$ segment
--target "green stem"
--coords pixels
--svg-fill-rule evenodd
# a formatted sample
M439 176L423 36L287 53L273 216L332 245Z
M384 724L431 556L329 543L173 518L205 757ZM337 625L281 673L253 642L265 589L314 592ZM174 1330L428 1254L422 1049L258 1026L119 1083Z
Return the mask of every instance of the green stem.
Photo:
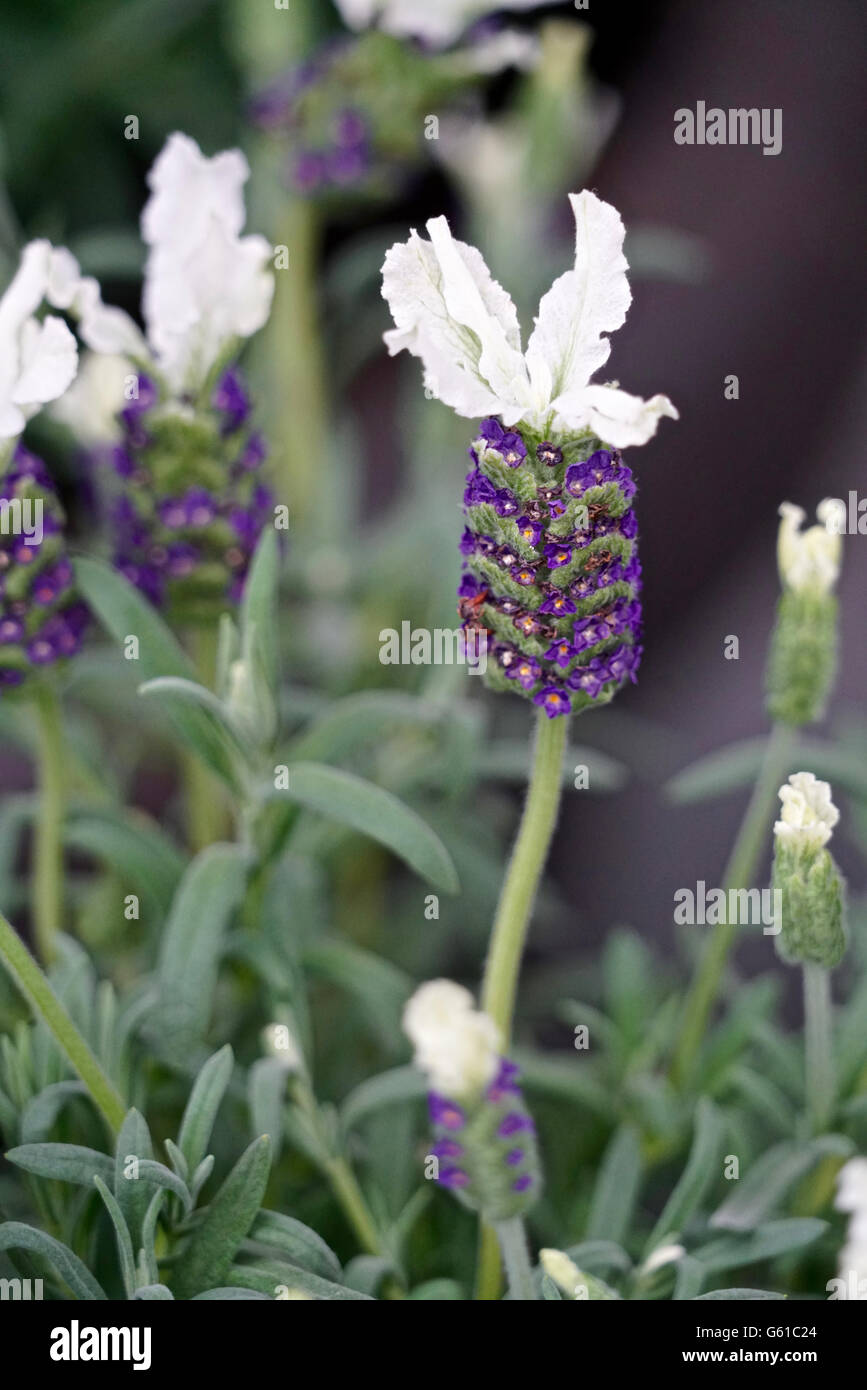
M60 705L55 689L47 683L41 683L36 689L33 700L37 723L38 809L34 829L34 849L31 894L34 937L39 957L46 964L50 964L56 953L56 937L61 925L63 893L63 868L62 835L64 808L64 748Z
M223 786L196 753L185 751L183 755L183 783L188 835L192 852L196 853L223 839L227 828L227 811ZM188 638L188 644L200 683L210 689L214 688L217 659L218 631L215 624L192 629Z
M807 963L803 967L804 1013L805 1023L805 1085L807 1112L813 1133L820 1133L825 1130L833 1112L835 1087L832 1041L832 1016L830 972L821 966Z
M561 797L562 769L568 722L563 716L551 720L540 710L538 715L532 768L526 804L502 890L492 931L482 990L482 1007L500 1026L504 1051L509 1047L519 972L530 917L555 827ZM480 1235L477 1299L488 1301L498 1298L501 1285L498 1239L494 1232L483 1226Z
M337 1156L327 1160L326 1171L333 1190L343 1210L363 1249L371 1255L383 1255L382 1244L365 1199L355 1176L345 1158Z
M509 1046L519 971L530 917L556 823L561 793L562 769L568 722L565 717L549 718L539 710L532 770L527 799L520 827L504 882L492 931L482 990L482 1007L500 1026L504 1051Z
M779 786L788 766L797 731L789 725L775 724L768 740L762 765L723 876L723 890L750 888L767 835ZM698 1056L711 1011L720 989L726 965L737 935L737 924L727 923L714 928L702 955L684 1005L680 1033L673 1055L672 1077L679 1086L689 1079Z
M35 1015L43 1020L114 1133L118 1133L125 1116L124 1102L77 1028L34 958L4 916L0 913L0 958L11 978L30 1005Z
M535 1301L536 1296L523 1221L519 1216L496 1224L495 1229L501 1252L509 1290L512 1300Z

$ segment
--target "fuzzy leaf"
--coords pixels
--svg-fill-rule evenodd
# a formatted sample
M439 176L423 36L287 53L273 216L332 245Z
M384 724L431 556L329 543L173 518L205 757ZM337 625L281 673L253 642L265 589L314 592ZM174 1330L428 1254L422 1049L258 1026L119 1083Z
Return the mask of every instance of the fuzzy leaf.
M244 889L245 869L241 850L235 846L213 845L197 856L188 869L177 891L162 938L158 970L159 1002L147 1027L156 1047L165 1055L182 1055L202 1042L209 1021L225 930Z
M178 1137L178 1145L185 1158L190 1172L194 1172L206 1153L217 1112L230 1080L234 1061L232 1048L227 1044L205 1062L197 1076L186 1105Z
M732 1288L715 1290L697 1296L693 1301L746 1301L769 1300L785 1300L786 1295L769 1291L746 1288Z
M98 1176L94 1176L93 1181L107 1209L115 1230L119 1262L127 1298L133 1297L136 1286L135 1266L132 1242L129 1229L117 1200Z
M234 1255L253 1224L263 1198L271 1163L270 1142L265 1135L251 1144L235 1165L205 1211L202 1220L195 1228L175 1270L173 1285L176 1298L188 1299L205 1290L226 1284Z
M341 1265L337 1257L323 1239L313 1230L296 1219L277 1212L261 1209L257 1215L249 1234L249 1239L273 1248L293 1264L299 1265L313 1273L339 1282L342 1277Z
M260 665L272 695L276 697L278 682L277 608L279 574L277 536L273 527L265 527L259 540L246 580L241 608L241 630L245 637L253 632L253 650L249 653Z
M43 1257L50 1263L79 1300L88 1301L101 1301L106 1299L106 1294L80 1259L65 1245L48 1234L19 1222L8 1222L0 1225L0 1251L19 1249L27 1250Z
M845 1158L852 1154L854 1143L844 1136L828 1135L805 1142L787 1142L775 1145L755 1160L739 1180L735 1191L710 1217L710 1226L738 1231L751 1231L771 1212L775 1209L790 1190L821 1159L828 1156Z
M427 1092L427 1085L421 1073L414 1066L402 1066L380 1074L361 1083L347 1096L341 1108L341 1124L347 1132L370 1115L387 1106L423 1100Z
M623 1125L615 1134L606 1150L596 1182L586 1232L586 1240L608 1240L615 1243L622 1242L629 1228L641 1178L642 1165L640 1144L638 1134L632 1126Z
M719 1160L724 1128L722 1117L716 1107L706 1098L701 1098L697 1110L693 1143L685 1170L671 1194L647 1242L646 1253L650 1253L668 1236L680 1232L698 1207L705 1193L721 1171Z
M88 1094L83 1082L69 1080L54 1083L47 1086L29 1100L21 1114L20 1125L20 1137L23 1145L35 1144L43 1141L53 1126L62 1107L73 1097Z
M159 1283L153 1283L153 1284L141 1286L136 1290L133 1296L135 1300L148 1301L173 1301L174 1297L166 1285Z
M229 1273L230 1282L239 1288L254 1289L272 1298L278 1299L285 1298L284 1288L290 1296L293 1292L317 1301L370 1301L368 1295L321 1278L300 1267L276 1261L260 1261L255 1264L234 1264Z
M127 1114L117 1138L115 1154L115 1165L113 1189L130 1234L133 1250L138 1250L142 1241L142 1226L152 1194L148 1186L143 1184L140 1178L129 1178L125 1176L129 1158L150 1159L153 1151L149 1129L143 1116L133 1107Z
M805 1246L818 1238L829 1227L827 1222L811 1218L791 1218L765 1223L750 1233L724 1235L693 1251L693 1256L712 1272L747 1266Z
M459 886L452 860L438 836L412 809L389 792L373 783L341 770L317 763L291 763L289 767L289 791L274 794L289 799L374 839L392 851L435 888L448 893L457 893Z
M107 1155L83 1146L58 1143L24 1144L5 1153L8 1160L24 1170L41 1177L65 1181L92 1188L94 1176L99 1176L106 1185L114 1183L114 1162Z
M119 815L116 808L103 812L89 808L87 813L75 816L67 824L64 834L65 843L94 857L117 872L121 879L146 902L153 902L162 919L168 914L173 894L184 870L184 859L161 828L143 816L129 813Z

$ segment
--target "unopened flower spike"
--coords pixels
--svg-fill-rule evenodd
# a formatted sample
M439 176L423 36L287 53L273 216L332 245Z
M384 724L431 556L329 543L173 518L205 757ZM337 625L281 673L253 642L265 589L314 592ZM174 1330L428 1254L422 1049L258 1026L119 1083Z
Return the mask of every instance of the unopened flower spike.
M75 338L60 316L37 316L44 304L57 306L55 276L65 254L42 240L29 243L23 250L17 270L0 301L0 513L4 522L0 530L0 696L19 690L29 694L39 673L74 655L79 650L89 615L74 589L72 568L66 549L63 511L46 464L22 444L19 438L28 420L67 390L75 377L78 361Z
M383 287L396 327L384 336L392 355L405 348L422 360L426 389L461 415L483 419L469 452L471 463L464 494L465 526L460 546L464 561L458 605L466 632L485 632L489 656L486 679L495 689L513 689L554 717L606 703L629 678L634 681L641 654L641 566L638 557L633 475L619 450L649 441L661 416L678 417L665 395L645 401L610 385L590 383L610 355L609 333L623 324L631 298L622 248L625 231L618 212L589 191L569 196L576 223L576 262L543 297L526 350L522 350L516 309L475 248L454 240L444 217L428 221L429 242L415 233L389 251L383 269Z
M255 95L250 105L251 120L285 147L285 177L296 196L344 205L348 198L376 199L392 196L423 159L430 140L439 138L439 117L474 90L489 76L507 68L530 69L539 60L540 48L534 35L498 24L471 29L473 22L492 10L535 8L542 0L513 0L510 5L461 1L374 3L363 0L338 0L338 7L352 34L328 42Z
M73 257L65 252L58 276L58 301L78 320L80 336L97 356L61 413L88 446L106 438L106 395L114 390L116 432L108 448L99 445L101 488L117 568L152 601L183 622L211 621L226 605L239 601L255 544L272 511L273 497L260 472L268 450L260 433L250 426L251 400L234 360L243 342L266 323L272 299L271 247L263 237L241 234L245 218L243 188L250 171L241 151L229 150L207 159L190 137L172 134L147 177L151 192L140 222L148 248L143 297L146 337L123 311L103 305L96 280L82 276ZM121 379L118 359L127 367Z
M840 573L842 554L842 527L845 523L845 507L840 499L825 499L817 509L818 524L801 530L806 515L800 507L786 501L781 505L777 552L782 589L771 647L767 681L769 713L780 722L796 726L818 721L823 715L836 673L837 623L837 599L833 591Z
M437 1160L436 1180L490 1222L503 1222L522 1214L537 1199L541 1183L534 1124L524 1104L516 1065L501 1055L500 1030L491 1018L475 1008L470 992L449 980L435 980L420 987L407 1003L402 1024L415 1049L415 1063L424 1073L429 1083L429 1112L435 1140L429 1155Z
M780 789L781 813L774 826L773 888L780 891L780 932L777 938L778 951L787 962L832 968L839 963L846 949L843 882L836 864L827 846L840 814L832 802L830 785L816 778L813 773L803 771L791 775Z

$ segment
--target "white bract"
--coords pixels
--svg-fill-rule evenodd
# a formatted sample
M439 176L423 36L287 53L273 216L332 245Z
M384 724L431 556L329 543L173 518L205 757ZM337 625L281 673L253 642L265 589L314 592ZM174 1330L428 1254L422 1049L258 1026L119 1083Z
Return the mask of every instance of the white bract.
M82 356L78 375L68 390L51 408L50 414L69 428L78 441L88 447L117 443L122 433L117 416L127 403L125 392L127 382L136 375L133 365L126 357L89 351Z
M335 0L346 25L358 31L377 23L386 32L402 37L416 37L438 46L445 46L457 40L468 26L487 14L497 11L527 11L538 7L547 0Z
M452 1099L459 1099L479 1093L497 1072L500 1047L500 1032L495 1022L486 1014L475 1009L473 997L469 991L451 981L440 979L423 984L409 1000L403 1013L403 1028L415 1048L415 1063L427 1076L432 1089Z
M66 252L56 286L57 302L78 317L82 339L96 352L122 355L155 366L175 395L197 392L211 369L238 339L249 337L267 322L275 283L268 267L272 249L262 236L240 236L245 218L243 187L250 169L242 153L234 149L207 159L192 138L177 133L170 136L147 177L152 192L141 217L142 237L149 246L142 303L146 339L126 312L103 305L97 281L81 276L76 260Z
M861 1301L867 1301L867 1158L859 1157L849 1160L842 1168L838 1176L838 1189L835 1204L837 1209L850 1214L847 1239L839 1254L838 1271L843 1281L853 1291L849 1294Z
M647 401L609 385L590 384L590 379L608 359L611 345L606 334L623 325L631 299L623 250L624 226L617 211L588 191L569 196L576 223L575 267L561 275L543 297L525 353L522 349L517 313L511 298L493 279L479 251L453 238L444 216L428 221L429 242L413 231L409 240L391 247L383 267L383 292L396 326L384 336L391 355L405 349L422 360L426 389L462 416L474 418L497 414L508 428L520 422L545 434L590 431L615 448L644 444L655 433L660 416L679 417L668 397L659 394Z
M843 506L839 499L825 499L816 510L820 524L801 530L806 515L801 507L786 501L778 509L781 520L778 535L778 565L781 578L786 587L800 593L813 592L823 594L830 592L839 577L842 554L842 546L839 509Z
M829 783L818 780L812 772L799 772L791 775L778 792L782 804L781 819L775 822L774 833L778 840L794 848L821 848L829 841L833 828L839 820L839 811L832 803Z
M44 405L59 398L75 378L78 359L75 338L63 320L50 314L39 320L37 313L45 302L61 308L54 295L54 279L59 261L68 253L54 249L47 240L29 242L22 252L19 265L0 302L0 441L13 442L22 432L27 421Z

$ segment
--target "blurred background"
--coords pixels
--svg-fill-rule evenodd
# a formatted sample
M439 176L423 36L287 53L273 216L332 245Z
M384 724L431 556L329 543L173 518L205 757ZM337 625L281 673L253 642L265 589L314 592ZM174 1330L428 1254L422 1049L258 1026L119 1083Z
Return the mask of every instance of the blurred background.
M103 283L106 300L138 311L142 254L137 227L148 169L170 131L187 131L208 154L237 143L252 161L248 226L290 249L271 324L248 364L270 435L279 488L294 509L285 627L292 689L285 714L290 723L330 696L386 685L463 702L504 755L495 796L473 782L440 812L464 846L465 915L446 904L428 954L439 972L476 974L502 851L512 830L520 793L520 751L529 716L523 701L489 694L459 672L380 667L377 634L385 626L453 626L462 480L473 426L424 398L415 361L388 361L380 339L389 322L377 285L385 249L430 216L446 210L457 233L478 245L520 306L527 329L538 295L571 260L567 191L589 185L623 213L635 303L611 353L611 372L632 393L667 392L682 414L629 461L638 476L646 629L641 683L575 725L574 738L590 748L591 790L568 793L531 956L539 977L580 978L613 925L628 924L669 950L675 889L718 880L744 804L748 782L693 804L674 801L668 783L683 767L724 744L764 734L763 671L778 589L774 552L778 503L788 498L812 513L823 496L867 495L863 133L867 24L858 0L729 0L725 5L597 0L585 11L563 3L500 18L542 46L533 62L489 73L451 55L423 77L413 52L357 50L329 0L242 0L46 0L40 6L0 3L0 261L7 274L22 241L40 235L68 245ZM867 750L863 597L867 580L867 535L845 539L840 682L823 738L842 760L863 764ZM674 111L702 100L709 106L782 108L782 153L768 158L759 147L675 145ZM36 441L60 477L80 547L92 544L87 483L62 430L48 426ZM345 109L365 119L365 156L324 177L316 134ZM384 913L386 923L402 920L405 886L356 880L345 864L345 916ZM841 823L837 855L855 890L864 888L854 809ZM170 772L137 769L135 798L161 817ZM5 794L28 786L28 763L12 744L0 747L0 783ZM760 938L741 956L747 971L773 967L771 947ZM739 637L739 660L725 660L724 640ZM726 377L738 376L738 399L725 399ZM427 116L438 117L438 138L423 138ZM124 137L128 116L138 117L137 139Z

